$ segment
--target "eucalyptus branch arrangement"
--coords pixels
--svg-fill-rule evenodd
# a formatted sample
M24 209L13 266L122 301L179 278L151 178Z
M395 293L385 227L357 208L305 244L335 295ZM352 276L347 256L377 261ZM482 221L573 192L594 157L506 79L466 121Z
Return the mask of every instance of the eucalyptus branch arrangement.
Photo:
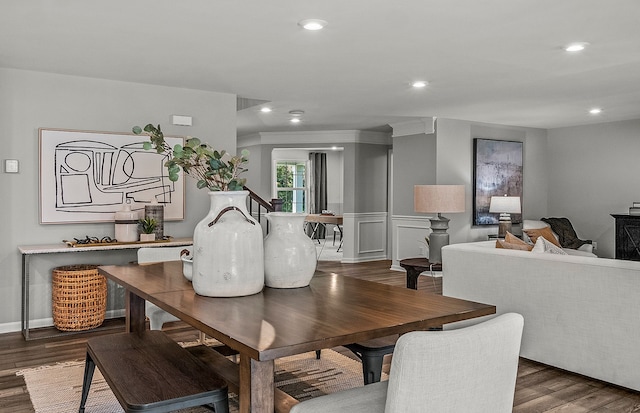
M206 188L211 191L233 191L242 190L246 182L246 178L240 178L239 175L247 170L244 166L248 161L248 151L243 150L240 156L231 156L225 150L219 151L212 148L209 144L201 142L197 137L187 137L184 146L177 144L172 148L166 143L160 125L147 124L143 129L138 126L133 127L132 132L137 135L145 134L151 137L149 141L144 142L144 150L154 149L158 154L165 154L168 159L164 165L168 169L169 179L174 182L179 179L179 174L181 170L189 176L197 180L196 184L198 189Z

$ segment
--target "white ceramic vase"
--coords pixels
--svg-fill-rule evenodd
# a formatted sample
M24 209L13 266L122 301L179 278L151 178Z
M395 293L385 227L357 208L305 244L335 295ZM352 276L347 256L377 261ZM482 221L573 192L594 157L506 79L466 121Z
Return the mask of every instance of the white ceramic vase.
M195 292L200 295L214 297L229 297L250 295L258 293L264 288L264 265L262 228L249 214L246 207L247 191L231 191L227 192L209 192L211 204L209 214L198 223L194 231L192 281Z
M308 286L315 272L317 264L317 256L314 242L306 235L303 229L306 214L279 212L265 214L270 223L269 233L264 240L265 274L265 283L268 287L277 288L295 288Z

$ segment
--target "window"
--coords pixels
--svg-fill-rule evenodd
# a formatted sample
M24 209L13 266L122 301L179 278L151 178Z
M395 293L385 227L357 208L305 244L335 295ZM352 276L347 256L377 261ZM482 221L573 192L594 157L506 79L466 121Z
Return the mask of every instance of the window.
M284 201L282 210L285 212L293 212L302 213L307 211L307 179L306 175L307 167L307 161L285 161L277 160L275 171L276 169L275 189L276 197Z

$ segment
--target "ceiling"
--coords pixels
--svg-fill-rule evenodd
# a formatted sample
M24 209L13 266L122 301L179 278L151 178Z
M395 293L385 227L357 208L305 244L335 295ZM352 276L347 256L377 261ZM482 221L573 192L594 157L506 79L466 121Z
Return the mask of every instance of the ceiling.
M384 130L387 125L426 117L439 117L518 126L549 128L640 118L640 0L482 0L136 0L0 0L0 67L23 69L230 93L254 103L266 102L274 109L270 114L260 113L258 104L238 111L238 135L269 131L352 129ZM330 23L324 30L312 32L298 27L298 20L317 17ZM576 41L591 43L584 52L569 54L562 47ZM305 110L301 124L291 126L289 110ZM430 82L425 89L413 90L409 84L418 78ZM603 107L601 115L589 115L589 108Z

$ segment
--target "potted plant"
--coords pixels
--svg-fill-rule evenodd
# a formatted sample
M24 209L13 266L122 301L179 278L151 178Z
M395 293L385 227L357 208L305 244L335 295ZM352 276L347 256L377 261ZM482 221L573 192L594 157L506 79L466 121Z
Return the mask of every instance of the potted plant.
M174 182L178 180L180 171L197 180L196 186L200 189L207 188L211 191L242 191L247 180L238 176L247 170L244 166L248 161L248 150L243 150L240 156L231 156L225 150L219 151L212 148L209 144L201 142L198 138L188 137L184 145L176 145L172 148L166 144L160 125L147 124L143 129L138 126L132 128L134 134L141 134L145 132L151 139L143 144L145 150L155 149L157 153L167 155L168 159L164 165L168 170L169 179Z
M251 216L247 209L247 201L248 191L243 190L246 179L238 177L246 168L248 151L243 151L240 156L232 156L223 151L214 150L209 144L201 142L198 138L188 137L183 145L176 145L172 148L166 143L160 125L147 124L143 129L137 126L132 129L135 134L147 134L150 140L143 143L144 149L154 151L167 157L164 165L167 169L169 181L175 182L179 180L181 171L190 177L196 179L196 188L209 190L210 206L208 214L195 226L193 238L194 255L192 273L198 275L192 279L194 291L203 296L226 297L250 295L262 291L265 279L264 273L263 236L262 228Z
M157 226L157 222L154 218L146 217L139 220L139 227L141 231L140 237L140 241L147 242L155 240L155 234L154 232Z

